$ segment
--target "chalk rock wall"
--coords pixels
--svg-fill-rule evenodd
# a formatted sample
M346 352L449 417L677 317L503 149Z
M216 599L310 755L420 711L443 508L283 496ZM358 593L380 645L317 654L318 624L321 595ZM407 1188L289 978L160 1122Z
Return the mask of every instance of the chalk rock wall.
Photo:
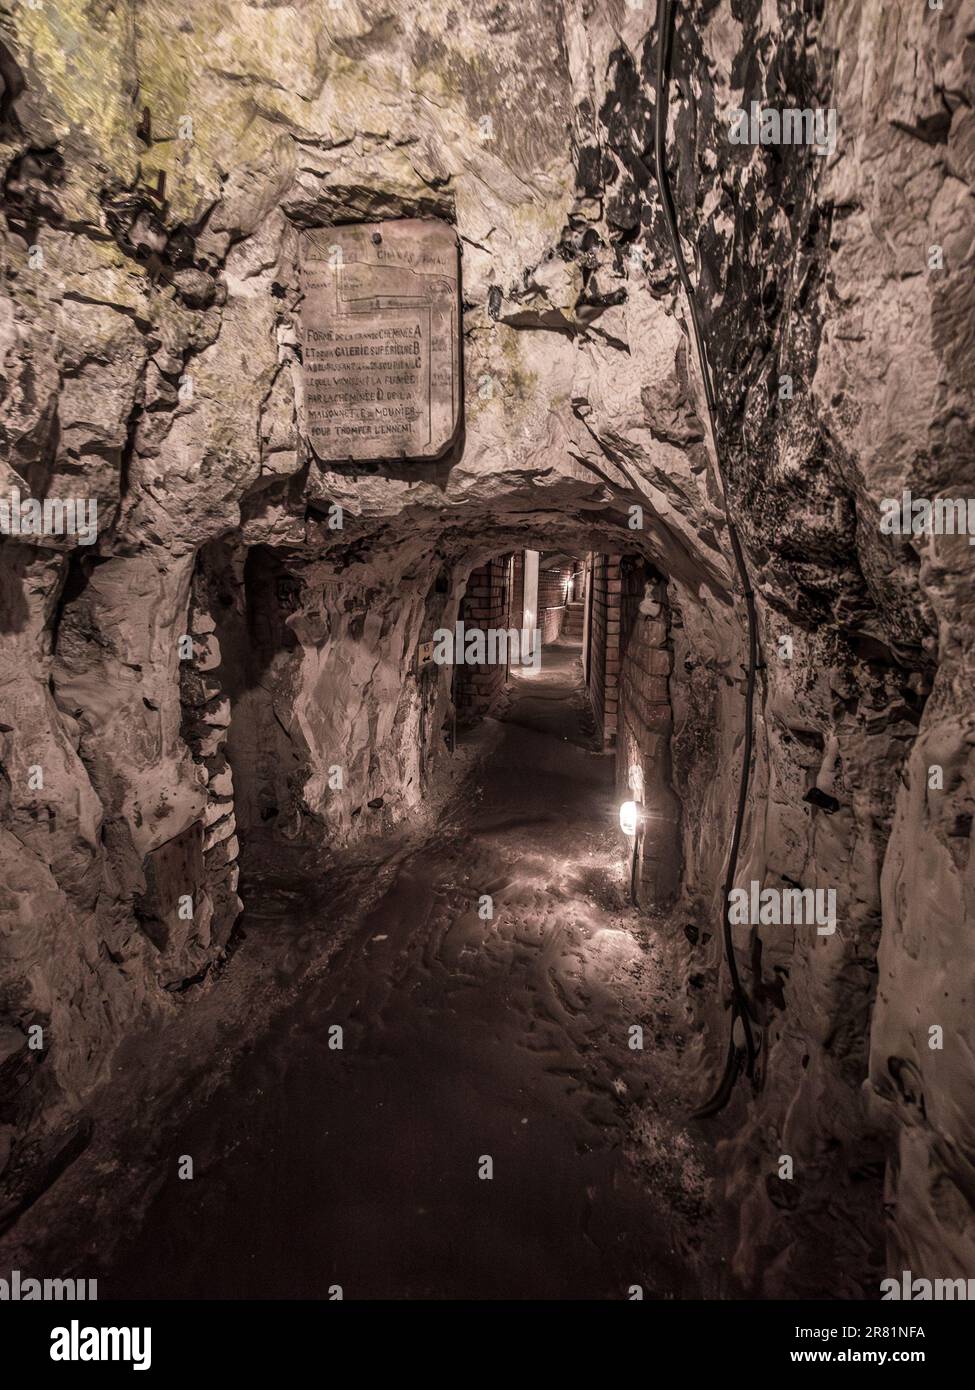
M963 494L971 479L972 234L970 13L868 4L858 7L701 7L683 15L675 41L674 176L679 219L696 255L703 325L717 382L719 437L760 606L764 659L755 794L739 879L836 888L841 923L833 936L819 938L779 927L745 932L738 939L765 1028L760 1094L729 1148L733 1192L743 1208L737 1274L766 1293L823 1288L816 1237L839 1208L861 1213L856 1224L832 1229L830 1290L876 1292L872 1190L878 1167L877 1121L886 1131L886 1211L891 1264L944 1277L972 1269L971 1136L963 1114L971 1078L971 963L964 898L969 829L965 770L970 724L962 691L970 648L971 554L964 537L888 537L879 531L880 502L907 487L924 496ZM632 38L632 22L622 45L607 26L606 142L626 172L617 185L619 218L652 258L662 236L644 202L653 62ZM729 143L729 112L752 102L836 110L837 148L825 156ZM946 794L927 792L929 767L944 760ZM833 815L803 800L812 788L833 798ZM777 1179L783 1154L795 1162L794 1183ZM929 1047L929 1026L944 1026L944 1049ZM726 746L715 765L730 769L733 750ZM863 1103L856 1093L870 1070Z
M15 1180L21 1134L62 1134L129 1029L188 1002L179 989L221 956L240 908L238 855L263 835L339 847L419 809L445 750L449 679L416 670L416 644L453 619L471 568L520 546L638 552L669 580L673 781L681 801L686 933L668 944L692 978L688 1013L704 1028L688 1085L704 1096L723 1060L727 1019L719 983L720 881L738 775L744 644L701 385L653 176L653 10L613 0L342 5L65 3L5 17L0 58L4 224L0 321L0 491L98 498L98 542L19 536L0 542L3 896L0 900L0 1076L11 1083L0 1119ZM831 938L785 928L741 929L738 943L764 1040L756 1091L736 1098L726 1168L743 1223L736 1277L763 1294L823 1292L822 1225L834 1230L833 1292L875 1290L884 1162L893 1252L920 1274L971 1273L970 950L966 950L971 554L963 538L887 538L876 525L882 497L961 485L971 461L971 53L962 6L938 14L905 3L681 5L674 44L669 163L718 390L718 441L760 605L763 654L753 792L740 879L836 888L841 925ZM463 258L464 436L441 463L354 470L314 459L296 426L302 390L298 248L301 231L342 220L437 215L456 227ZM731 145L728 109L752 100L837 108L836 151ZM929 763L945 765L944 792L926 792ZM839 804L832 815L803 799L813 786ZM781 1153L796 1160L792 1185L775 1177ZM944 1050L927 1048L928 1023L944 1027ZM928 271L930 244L942 245L944 270Z
M802 1268L833 1209L871 1210L865 1194L878 1167L872 1124L880 1118L900 1157L888 1162L885 1202L891 1262L936 1276L965 1275L972 1269L971 1134L963 1113L971 1082L971 967L964 896L969 829L965 772L971 720L962 697L971 639L971 552L964 537L889 537L879 528L880 502L908 487L921 496L962 495L971 484L972 241L970 12L868 5L783 10L770 27L766 10L713 8L679 28L675 62L684 100L675 117L677 199L685 230L697 240L704 332L712 354L730 490L761 604L765 663L756 792L741 878L836 888L840 921L835 935L821 938L775 929L748 933L754 984L767 1025L762 1094L730 1150L744 1221L738 1271L767 1293L816 1285L822 1275ZM727 110L753 101L835 109L838 135L833 153L797 159L794 148L729 146ZM833 1244L833 1292L875 1291L869 1249L875 1233L864 1219ZM796 1182L786 1187L774 1173L780 1154L795 1160ZM945 793L927 792L929 767L944 760ZM833 798L833 815L803 801L811 788ZM944 1048L929 1046L933 1024L943 1027ZM764 1192L750 1178L753 1167L767 1171ZM865 1107L855 1094L870 1065Z

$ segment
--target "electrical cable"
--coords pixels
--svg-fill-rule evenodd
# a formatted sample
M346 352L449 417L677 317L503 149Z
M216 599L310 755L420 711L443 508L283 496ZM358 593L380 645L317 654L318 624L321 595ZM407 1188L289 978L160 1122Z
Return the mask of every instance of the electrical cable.
M630 884L630 898L632 906L639 908L637 884L637 867L639 848L642 835L642 818L638 810L638 822L634 832L633 841L633 851L631 861Z
M732 991L732 1027L724 1073L714 1094L693 1114L696 1119L716 1114L728 1103L744 1061L747 1076L752 1077L758 1048L751 1027L752 1010L737 969L730 916L730 898L736 874L745 813L747 808L753 746L754 699L758 661L758 633L755 600L742 545L729 509L727 483L722 465L717 426L716 399L694 291L682 253L676 213L666 172L665 141L668 106L669 61L676 0L657 0L657 58L654 150L657 182L678 273L688 304L692 331L703 382L729 539L746 607L748 655L741 776L724 889L723 945Z

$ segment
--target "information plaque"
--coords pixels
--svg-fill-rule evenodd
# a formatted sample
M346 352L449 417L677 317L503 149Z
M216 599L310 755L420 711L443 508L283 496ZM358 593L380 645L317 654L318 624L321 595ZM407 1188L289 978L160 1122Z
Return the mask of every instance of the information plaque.
M461 404L458 241L450 226L432 218L334 226L303 233L300 256L302 298L300 318L304 385L303 428L316 455L324 461L357 460L437 459L448 449L457 434Z

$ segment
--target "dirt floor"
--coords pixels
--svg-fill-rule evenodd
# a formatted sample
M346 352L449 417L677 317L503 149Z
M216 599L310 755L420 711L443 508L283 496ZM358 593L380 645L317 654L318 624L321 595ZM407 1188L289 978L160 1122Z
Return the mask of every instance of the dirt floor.
M113 1082L95 1105L96 1135L88 1149L0 1244L0 1262L33 1274L98 1277L100 1298L336 1297L412 1299L618 1299L716 1297L726 1293L723 1225L712 1204L713 1160L682 1091L680 1020L670 1013L677 989L663 967L653 917L639 916L626 903L628 865L616 818L612 759L592 744L576 644L546 649L541 672L514 678L499 717L472 734L458 756L459 775L435 828L418 843L403 838L324 877L291 852L247 876L243 941L221 973L173 1021L121 1054ZM182 1156L193 1158L193 1180L179 1178ZM633 1025L643 1027L643 1051L629 1046ZM478 909L482 894L492 897L493 917Z

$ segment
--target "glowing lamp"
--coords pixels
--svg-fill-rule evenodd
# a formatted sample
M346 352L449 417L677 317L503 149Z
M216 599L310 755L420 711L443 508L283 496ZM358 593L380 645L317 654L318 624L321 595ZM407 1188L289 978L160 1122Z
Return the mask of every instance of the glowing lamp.
M620 827L624 834L631 836L636 834L641 818L641 808L637 802L629 800L622 803L619 810Z

